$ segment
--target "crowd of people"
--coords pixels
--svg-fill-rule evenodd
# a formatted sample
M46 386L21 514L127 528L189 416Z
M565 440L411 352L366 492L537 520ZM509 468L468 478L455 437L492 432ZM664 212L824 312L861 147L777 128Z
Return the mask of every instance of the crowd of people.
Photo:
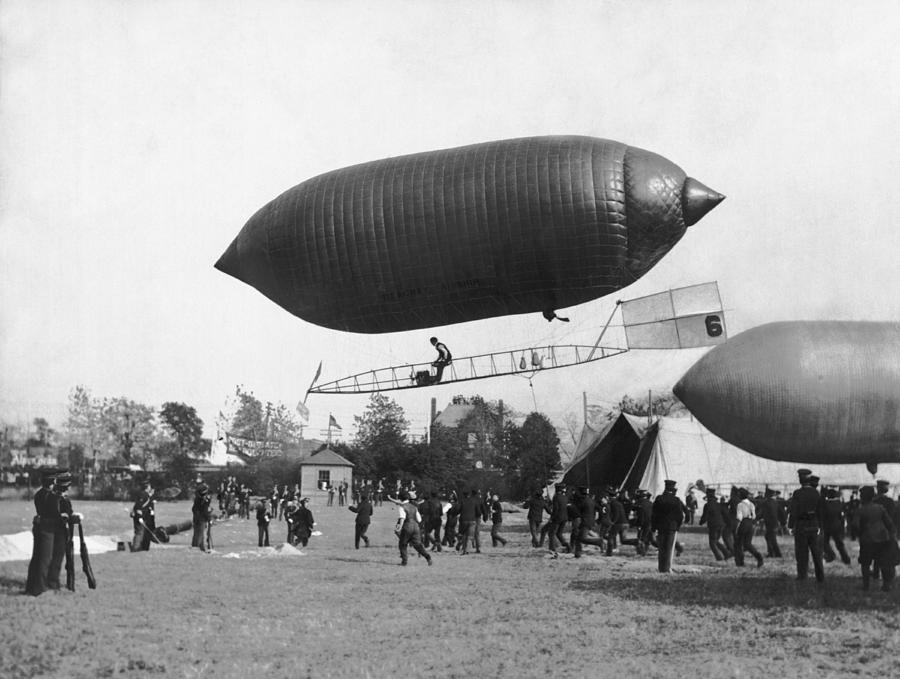
M806 580L811 568L817 582L825 581L825 562L852 563L845 542L846 537L859 542L858 562L865 590L878 579L883 590L890 590L900 558L896 527L900 526L900 503L890 497L888 481L878 480L874 486L864 486L845 500L837 487L819 488L819 478L806 468L798 470L799 488L788 497L769 489L754 496L745 488L733 487L719 495L713 487L703 488L705 497L698 524L706 527L709 548L716 561L732 560L743 567L748 553L761 568L767 559L782 558L778 537L790 533L794 540L797 580ZM564 551L580 559L589 546L609 557L629 545L641 557L656 549L659 572L671 572L674 557L684 550L677 536L685 524L693 524L698 507L692 486L682 500L675 482L667 479L663 492L655 498L640 488L632 494L608 486L599 490L555 484L553 495L538 490L524 502L533 549L547 548L554 559ZM368 529L375 509L386 499L397 507L395 531L402 565L408 565L410 547L431 565L434 553L449 550L464 555L481 553L482 524L490 523L491 544L496 548L508 544L503 534L504 507L497 492L477 490L420 492L414 484L397 481L390 493L383 481L357 483L340 494L353 497L348 509L355 514L354 548L369 547ZM60 587L60 570L72 526L80 521L67 496L71 475L61 472L45 475L41 489L35 495L34 546L26 589L32 595ZM316 526L308 497L300 497L300 486L276 486L266 495L254 495L251 489L229 477L219 485L217 495L220 513L250 519L252 498L260 547L269 546L271 521L284 521L285 541L293 545L307 546ZM154 488L147 481L131 510L134 527L132 551L146 551L156 539ZM192 547L212 551L213 496L207 484L198 482L192 507ZM764 535L765 555L753 544L758 531Z

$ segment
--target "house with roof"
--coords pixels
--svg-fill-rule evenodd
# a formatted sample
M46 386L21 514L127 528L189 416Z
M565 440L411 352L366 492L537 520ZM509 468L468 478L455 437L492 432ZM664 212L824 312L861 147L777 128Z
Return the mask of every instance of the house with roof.
M304 459L300 463L300 487L301 495L309 498L315 503L316 498L327 498L327 489L330 484L336 485L346 482L348 488L353 488L353 469L354 465L328 446Z

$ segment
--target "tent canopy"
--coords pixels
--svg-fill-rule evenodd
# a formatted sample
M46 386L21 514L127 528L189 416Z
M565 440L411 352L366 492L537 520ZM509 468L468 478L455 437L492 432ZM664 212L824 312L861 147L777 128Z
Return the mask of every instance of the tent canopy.
M622 414L599 431L586 425L572 461L563 474L563 482L572 485L587 485L594 489L608 485L631 491L642 487L655 495L662 492L666 478L675 480L680 493L701 485L727 491L733 486L745 487L754 492L768 487L785 492L798 486L797 469L802 466L811 468L820 478L820 484L848 488L874 484L875 479L863 465L846 464L834 465L774 461L755 456L724 441L708 431L697 421L687 417L661 417L648 426L647 419ZM900 484L900 464L884 464L879 466L877 478L889 480L892 485Z

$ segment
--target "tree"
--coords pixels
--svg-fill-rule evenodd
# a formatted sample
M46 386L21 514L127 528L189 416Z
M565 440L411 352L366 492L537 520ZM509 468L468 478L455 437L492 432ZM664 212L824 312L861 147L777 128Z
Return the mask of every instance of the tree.
M511 489L522 498L535 489L545 487L560 468L559 438L554 427L543 414L534 412L529 414L521 426L509 423L504 430L505 448L507 455L504 461L504 468Z
M480 461L485 468L491 468L495 466L502 466L501 458L505 455L502 448L504 422L515 414L510 411L506 411L498 401L486 401L481 397L476 395L471 397L457 396L452 399L453 403L473 406L472 411L460 421L457 428L461 431L470 432L471 440L467 442L477 464Z
M175 438L179 450L182 454L199 452L202 444L202 438L203 422L194 408L183 403L171 402L165 402L162 407L159 414L162 424L169 429Z
M87 388L78 384L69 394L68 415L66 427L70 441L81 445L86 455L92 459L98 452L97 448L100 441L103 437L100 424L99 405Z
M371 395L369 402L363 414L354 418L357 428L356 436L354 440L355 456L363 466L382 476L403 472L403 450L407 444L407 435L409 424L401 407L383 394L376 393Z
M263 405L259 399L254 396L252 392L245 391L242 385L237 385L235 392L235 397L237 402L235 412L230 422L230 433L245 438L256 440L262 440L266 436Z

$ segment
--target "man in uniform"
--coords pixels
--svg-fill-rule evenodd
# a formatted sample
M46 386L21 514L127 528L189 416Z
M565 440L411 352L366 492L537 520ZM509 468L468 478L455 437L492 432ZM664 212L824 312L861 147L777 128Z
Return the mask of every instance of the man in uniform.
M617 544L624 541L624 533L628 526L628 521L623 502L621 493L617 495L613 488L609 488L608 492L609 496L609 519L612 525L608 538L606 556L612 556L617 550Z
M549 550L555 554L557 553L557 541L565 548L566 552L570 551L570 546L565 539L564 534L565 525L568 520L568 499L564 485L560 483L555 485L555 491L552 503L549 531Z
M543 515L546 506L541 491L535 491L532 496L524 503L523 508L528 510L527 518L532 540L532 546L536 548L541 546L542 542L540 532Z
M824 488L822 494L824 498L822 504L824 543L824 559L830 563L836 559L835 548L843 563L849 565L852 561L843 543L845 531L843 507L839 492L836 488ZM830 542L834 542L834 549L833 549Z
M490 515L492 523L491 538L493 547L500 545L506 546L507 540L500 535L500 531L503 519L502 515L503 511L501 503L498 496L495 492L491 497L490 510Z
M399 497L400 503L398 507L398 518L395 529L395 534L397 535L402 567L408 564L408 545L412 545L418 554L426 559L428 565L432 566L432 558L422 544L420 536L420 528L421 516L415 505L410 502L410 497L408 491L401 491Z
M211 503L212 499L207 484L201 482L197 487L195 493L195 498L192 507L192 523L193 527L192 546L201 549L201 551L206 552L211 550L210 524L212 519Z
M699 525L706 525L708 532L708 543L716 561L720 561L728 559L732 556L731 551L721 541L724 526L724 522L721 513L721 506L717 500L714 488L708 487L706 490L706 501L699 520Z
M44 494L41 499L40 518L40 529L37 567L32 588L28 593L37 596L48 589L60 590L60 574L66 552L70 523L79 521L81 516L73 513L71 504L66 495L73 479L69 473L60 473L53 478L53 485L49 493Z
M476 489L471 489L468 495L463 498L460 506L459 519L459 540L456 548L463 555L467 555L470 543L477 544L475 540L474 533L476 529L476 519L481 511L481 502Z
M765 538L767 550L767 557L772 558L781 558L782 556L777 539L777 534L779 526L783 524L786 518L783 516L784 510L776 498L775 491L768 488L765 491L764 498L759 508L759 516L763 523L765 532Z
M154 536L150 533L155 530L155 509L154 490L149 480L142 483L142 492L134 504L132 514L134 529L134 535L132 551L149 551L151 540Z
M255 506L255 510L258 528L258 547L269 547L269 523L271 518L270 507L269 503L266 497L260 497Z
M684 513L683 504L676 494L676 482L672 480L664 480L664 493L657 497L653 504L652 517L653 528L657 531L657 538L659 554L658 559L658 570L662 573L670 572L674 553L676 546L677 533L684 520Z
M638 530L638 534L636 546L637 553L642 556L647 554L650 545L658 547L653 537L652 518L652 509L653 505L650 494L647 490L640 489L635 492L636 502L636 523Z
M573 531L573 544L575 558L580 558L582 553L582 545L589 544L599 547L603 547L603 540L600 536L595 537L591 535L596 525L596 505L594 499L591 495L588 487L579 487L573 499L577 512L578 525L577 532Z
M32 524L33 546L32 556L29 565L26 586L26 593L36 595L42 593L46 588L46 583L40 583L39 568L42 553L41 544L41 520L43 516L48 498L51 495L55 477L58 472L48 470L43 473L41 480L41 487L35 494L33 498L36 513Z
M806 580L808 573L809 558L811 553L816 580L824 583L824 572L822 546L820 535L821 524L820 505L820 496L815 487L819 480L807 469L799 469L798 475L801 486L791 497L789 515L789 528L793 531L797 572L797 580Z
M355 524L355 535L354 539L355 549L359 549L361 539L368 549L370 543L366 534L371 522L371 517L373 513L373 507L372 503L369 499L367 491L363 490L360 495L358 505L349 507L350 511L356 513Z

